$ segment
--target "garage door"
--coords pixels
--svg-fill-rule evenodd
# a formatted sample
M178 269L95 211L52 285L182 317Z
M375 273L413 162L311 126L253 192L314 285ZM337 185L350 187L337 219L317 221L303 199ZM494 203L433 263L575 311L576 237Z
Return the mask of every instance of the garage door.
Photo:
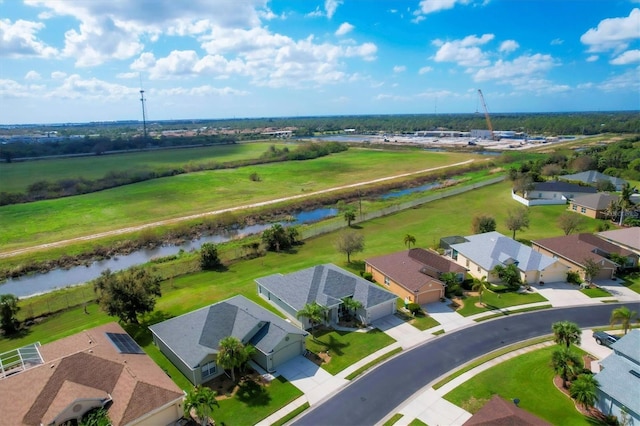
M380 318L384 317L393 313L395 305L395 300L390 300L374 307L368 308L368 316L369 316L368 320L370 323Z
M418 295L418 299L416 303L420 304L424 304L439 301L440 299L440 291L438 290L435 290L427 292Z
M272 356L272 364L274 369L285 362L298 355L302 354L302 341L296 340L291 344L280 349L275 352Z

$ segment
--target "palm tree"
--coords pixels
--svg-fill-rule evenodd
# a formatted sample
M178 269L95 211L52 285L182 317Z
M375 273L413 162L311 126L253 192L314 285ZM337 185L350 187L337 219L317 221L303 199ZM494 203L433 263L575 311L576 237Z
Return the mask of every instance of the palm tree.
M598 382L592 374L580 374L576 380L572 382L570 389L570 394L573 399L587 410L594 405L597 399L597 392Z
M410 234L406 234L404 238L404 243L410 250L411 246L411 245L415 245L416 241L416 237Z
M479 296L479 301L481 305L482 303L482 295L483 293L486 289L486 285L488 284L486 276L482 276L480 279L474 278L472 287L472 291L477 292Z
M311 332L314 339L315 339L315 335L313 333L314 328L316 324L319 324L325 321L327 310L327 308L321 305L314 301L313 303L307 303L302 309L297 312L297 318L307 318L311 324Z
M235 368L243 366L248 360L247 351L241 341L235 337L229 336L220 340L216 362L219 365L223 368L231 371L231 378L234 383L235 381Z
M635 187L631 187L629 183L625 183L622 188L620 197L619 201L620 205L620 216L619 225L622 225L625 211L630 209L633 207L633 203L631 201L631 197L634 193L636 189Z
M624 330L624 334L626 335L631 326L632 321L637 318L637 311L631 311L627 306L623 306L612 311L610 322L612 327L619 322Z
M575 344L579 345L581 340L581 330L578 325L572 322L566 321L560 321L552 324L552 330L554 334L554 341L558 344L563 345L567 348L569 348L571 344Z
M580 357L567 348L560 348L553 352L552 357L552 366L556 374L558 374L562 379L564 388L566 388L566 383L570 376L573 376L581 367Z
M185 417L191 417L191 411L193 410L195 414L200 420L202 426L206 426L213 412L213 406L218 404L215 398L216 392L207 387L200 386L196 386L187 393L184 400L183 406Z
M358 309L362 309L363 305L360 301L356 300L351 297L346 297L342 299L342 301L344 306L347 310L348 311L350 316L355 317Z

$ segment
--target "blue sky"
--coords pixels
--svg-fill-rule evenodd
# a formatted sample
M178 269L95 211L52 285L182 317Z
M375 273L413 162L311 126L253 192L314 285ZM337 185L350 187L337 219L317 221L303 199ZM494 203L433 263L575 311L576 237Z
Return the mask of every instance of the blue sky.
M640 110L640 0L186 0L0 0L0 123L44 123L141 119L139 88L144 86L149 120L166 119L422 113L473 113L479 108L477 90L482 89L490 112L540 112Z

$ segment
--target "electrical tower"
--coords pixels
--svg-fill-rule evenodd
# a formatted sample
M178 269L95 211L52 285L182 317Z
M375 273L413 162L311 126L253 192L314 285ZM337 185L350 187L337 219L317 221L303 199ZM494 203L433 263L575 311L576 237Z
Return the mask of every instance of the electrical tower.
M141 75L140 78L140 87L141 85L140 94L140 99L142 108L143 124L143 131L144 139L148 138L147 137L146 119L145 102L144 91L142 88L142 84Z

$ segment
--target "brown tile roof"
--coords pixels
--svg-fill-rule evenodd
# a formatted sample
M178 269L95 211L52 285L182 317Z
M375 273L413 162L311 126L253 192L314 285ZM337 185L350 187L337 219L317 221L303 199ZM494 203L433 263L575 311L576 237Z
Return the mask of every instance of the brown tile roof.
M482 408L463 424L463 426L551 426L551 424L524 410L516 406L513 402L509 402L502 398L498 395L494 395L490 401L485 404Z
M436 253L419 248L412 249L372 258L366 260L367 263L409 291L416 292L426 284L431 283L442 285L444 284L438 279L439 273L452 272L466 272L466 269L448 260Z
M574 204L595 210L606 210L612 201L617 201L619 196L606 193L598 193L596 194L592 194L580 196L575 197L572 201Z
M0 380L0 412L3 420L9 424L38 425L42 423L47 424L76 399L106 397L109 393L113 400L108 410L109 416L115 426L125 424L145 414L182 398L184 392L145 354L133 354L119 353L106 336L105 332L126 333L117 323L109 323L41 346L40 351L44 361L42 365Z
M571 235L544 239L532 241L532 244L537 245L554 253L578 265L583 266L584 259L591 259L597 262L603 261L612 267L616 266L605 256L609 253L616 253L626 257L634 253L608 242L592 234L584 233Z
M599 236L604 239L632 248L636 250L640 250L640 227L632 227L628 228L606 231L598 233L598 237Z

